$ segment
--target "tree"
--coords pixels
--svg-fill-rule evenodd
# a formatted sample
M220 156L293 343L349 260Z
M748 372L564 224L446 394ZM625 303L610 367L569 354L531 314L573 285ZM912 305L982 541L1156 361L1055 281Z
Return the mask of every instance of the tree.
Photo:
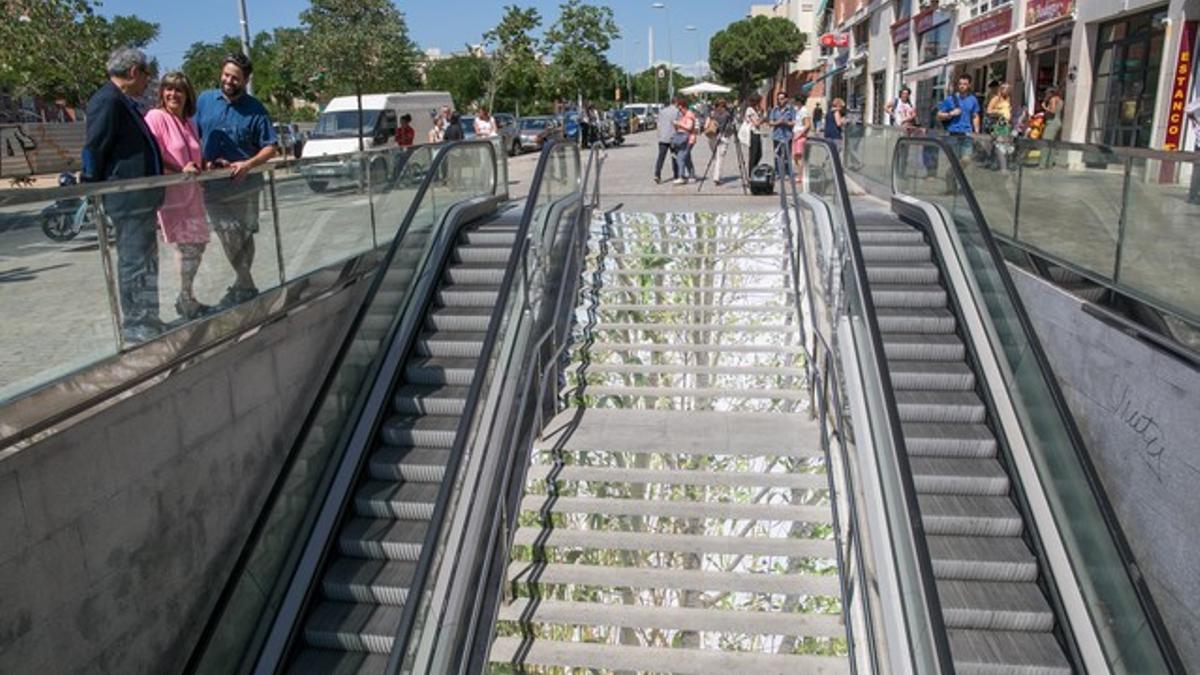
M545 36L545 44L553 53L554 59L546 82L558 96L572 95L582 97L604 97L611 84L610 65L604 54L610 48L612 40L619 38L620 33L611 8L582 4L581 0L569 0L560 6L560 15Z
M646 69L631 76L631 91L628 101L666 103L669 95L667 88L668 72L666 65ZM695 83L695 78L686 75L676 68L674 74L674 81L678 90ZM658 82L657 90L659 99L655 100L655 76L657 68L662 68L663 76Z
M306 34L300 55L309 72L316 75L321 94L324 98L354 93L378 93L411 89L420 83L418 70L419 52L410 38L403 16L390 0L311 0L311 6L301 13L300 18Z
M432 90L443 90L449 92L458 109L465 109L474 102L478 102L487 94L491 71L487 59L474 55L461 55L433 62L426 70L426 87Z
M243 51L240 39L234 36L226 35L220 41L211 43L195 42L189 47L184 56L181 70L189 79L197 90L202 90L217 87L219 84L222 61L227 54ZM256 84L261 71L256 62L255 74Z
M739 92L742 98L748 95L753 83L776 75L780 68L800 55L806 47L806 36L789 20L778 17L757 16L735 22L713 36L709 45L711 69L723 80L738 83Z
M535 8L522 8L512 5L505 7L505 14L494 28L483 34L484 44L491 52L492 75L488 93L488 105L495 107L498 94L505 108L519 109L522 102L533 101L543 65L539 56L539 43L532 33L542 26L542 17Z

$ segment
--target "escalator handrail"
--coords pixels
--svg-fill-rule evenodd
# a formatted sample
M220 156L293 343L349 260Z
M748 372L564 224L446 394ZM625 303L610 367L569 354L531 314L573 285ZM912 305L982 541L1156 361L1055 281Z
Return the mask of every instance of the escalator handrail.
M291 447L281 463L280 469L241 547L237 558L201 631L201 635L183 668L184 673L195 672L208 648L238 585L238 581L246 570L297 460L306 439L316 421L317 415L353 344L353 339L365 322L375 299L401 244L405 238L430 186L449 153L456 147L476 145L492 145L487 141L464 141L442 145L434 154L426 174L416 192L358 308L347 332ZM362 378L362 388L356 398L354 407L346 419L349 428L362 411L367 393L381 364L378 354L372 361L371 370ZM398 319L380 343L380 354L384 354L399 325ZM334 466L345 449L331 453L330 462ZM411 158L417 149L406 151L405 162ZM339 436L338 444L343 445L349 440ZM492 193L497 190L494 171ZM497 160L492 148L493 164ZM239 657L244 661L246 652Z
M954 669L947 631L932 566L907 449L901 427L899 411L893 389L890 385L892 381L872 296L840 156L835 143L824 138L809 138L807 142L825 146L833 165L833 178L838 199L845 217L845 257L860 293L866 320L864 324L873 358L880 370L880 382L888 384L880 391L886 409L889 423L887 431L894 451L904 501L909 515L911 543L916 554L919 578L934 649L934 656L941 673L952 674Z
M485 378L475 376L468 391L445 472L415 570L385 672L398 673L402 667L415 627L418 609L422 604L421 597L425 590L438 541L445 523L445 516L461 466L470 423L474 417ZM508 260L495 307L480 352L480 362L492 352L500 332L499 313L503 310L504 300L510 293L524 255L514 254ZM515 248L522 251L526 244L537 200L532 194L527 197L514 243ZM550 138L543 147L531 183L531 190L540 185L553 149L559 142Z
M1171 673L1187 673L1143 576L1135 572L1138 568L1137 562L1089 454L1073 415L1053 374L1053 370L1009 272L1004 259L954 149L943 137L908 137L898 139L893 156L892 168L893 194L901 194L896 185L896 171L904 160L906 147L935 145L947 161L962 196L970 209L974 224L1008 297L1017 300L1011 303L1043 381L1049 392L1059 418L1063 423L1075 456L1081 467L1104 520L1104 524L1112 540L1156 642Z

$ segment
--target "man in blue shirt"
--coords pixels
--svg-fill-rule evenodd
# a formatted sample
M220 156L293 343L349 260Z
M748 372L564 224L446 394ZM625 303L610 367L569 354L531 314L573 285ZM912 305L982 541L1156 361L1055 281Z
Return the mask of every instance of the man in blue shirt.
M259 200L263 185L262 174L250 174L251 170L267 162L274 156L277 137L267 110L258 100L246 93L246 85L252 73L251 61L239 52L225 57L221 73L220 89L207 91L198 97L195 120L200 132L203 158L210 168L231 168L231 177L205 183L205 202L210 221L237 276L219 306L228 307L255 297L258 292L251 273L255 252L254 235L259 229Z
M791 177L790 158L790 150L796 116L795 110L789 103L789 99L786 92L780 91L777 95L777 104L769 113L768 122L772 129L771 135L777 166L782 166L787 176Z
M945 98L938 108L937 119L942 121L951 136L961 137L955 145L960 157L965 160L969 157L972 144L969 136L980 132L981 106L972 91L972 79L970 75L964 74L958 77L956 91Z

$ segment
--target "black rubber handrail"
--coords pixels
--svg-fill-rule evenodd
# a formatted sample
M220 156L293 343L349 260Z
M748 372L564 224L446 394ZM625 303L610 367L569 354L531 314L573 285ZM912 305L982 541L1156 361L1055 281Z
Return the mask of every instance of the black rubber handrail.
M247 536L232 570L226 579L216 603L201 632L201 636L183 668L183 673L194 673L200 664L236 590L238 582L247 568L279 499L324 401L333 385L357 334L365 321L396 254L423 202L430 185L434 182L446 157L453 148L465 145L491 145L486 141L465 141L441 146L434 155L429 167L376 273L326 376L293 444L283 461L279 474L271 486L266 499ZM362 387L351 413L347 415L344 429L351 428L365 405L365 393L373 382L381 361L377 356L372 363L372 370L362 378ZM381 343L380 355L385 351L399 325L395 322ZM330 466L335 466L345 449L330 456ZM332 477L332 472L327 471L322 478L323 485ZM311 526L311 517L306 517L305 531ZM409 151L406 160L420 149ZM339 436L339 445L348 439ZM244 650L240 658L246 658Z
M896 457L903 494L907 509L911 515L912 543L916 555L926 611L930 621L936 659L942 672L950 675L954 670L948 636L932 566L910 463L901 427L899 414L885 351L874 305L842 165L836 144L824 138L809 138L807 142L826 146L833 165L833 178L845 217L847 259L861 295L865 317L865 327L872 352L880 370L880 381L886 383L881 392L889 419L888 432Z
M415 626L418 610L422 603L421 597L425 590L439 539L445 524L445 515L454 491L455 479L461 466L470 425L478 405L485 378L476 376L473 380L467 395L448 463L413 577L385 671L390 674L398 673L402 667ZM524 255L513 253L508 261L498 295L498 302L493 311L480 353L480 365L492 351L499 336L504 300L510 293ZM525 246L537 201L530 195L527 199L516 235L514 249L521 250ZM544 145L530 186L540 186L553 149L559 142L551 138Z
M898 138L892 162L893 193L900 194L895 185L896 170L904 161L904 150L909 146L921 146L936 145L948 163L975 222L976 227L1008 297L1015 299L1011 304L1053 401L1057 413L1064 425L1074 453L1081 466L1128 577L1166 664L1172 673L1186 673L1183 663L1164 624L1148 587L1140 574L1135 574L1137 563L1094 465L1088 453L1072 414L1053 374L1053 370L1008 271L1007 266L953 148L942 138L938 137Z

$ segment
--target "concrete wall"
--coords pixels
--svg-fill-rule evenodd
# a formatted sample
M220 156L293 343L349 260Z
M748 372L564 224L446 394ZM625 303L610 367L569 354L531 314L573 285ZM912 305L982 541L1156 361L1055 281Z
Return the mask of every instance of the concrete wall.
M1197 572L1200 546L1196 523L1200 523L1200 427L1200 372L1184 363L1081 312L1081 301L1040 279L1010 265L1014 279L1128 539L1178 649L1192 669L1200 667L1200 576Z
M367 283L359 283L263 328L257 334L193 364L161 382L0 463L0 673L176 673L188 655L303 418Z

